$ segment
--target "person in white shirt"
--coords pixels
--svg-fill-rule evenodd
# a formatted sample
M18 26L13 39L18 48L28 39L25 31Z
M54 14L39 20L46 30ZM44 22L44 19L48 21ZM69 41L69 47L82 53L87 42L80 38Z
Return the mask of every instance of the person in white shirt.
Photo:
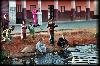
M26 20L23 20L21 26L21 39L26 39L26 31L27 27L25 21Z
M43 44L43 40L44 39L40 38L38 43L36 45L36 50L37 50L42 53L45 53L46 51L46 47L44 43Z

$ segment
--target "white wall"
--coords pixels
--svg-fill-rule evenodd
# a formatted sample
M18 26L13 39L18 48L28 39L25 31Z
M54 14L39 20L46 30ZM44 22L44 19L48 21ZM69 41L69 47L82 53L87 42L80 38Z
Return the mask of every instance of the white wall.
M10 23L8 24L16 24L16 1L9 1L9 17Z

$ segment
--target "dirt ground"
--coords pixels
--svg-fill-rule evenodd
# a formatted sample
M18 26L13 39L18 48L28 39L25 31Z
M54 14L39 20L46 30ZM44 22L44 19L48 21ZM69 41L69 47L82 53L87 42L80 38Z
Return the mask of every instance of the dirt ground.
M55 31L55 37L54 35L55 41L55 46L53 47L50 45L49 40L49 36L48 32L45 32L35 33L35 38L34 39L30 37L32 36L28 35L27 38L28 39L23 40L22 41L20 36L14 37L13 38L11 42L9 43L5 42L7 43L3 43L2 48L4 50L8 53L7 55L11 56L9 57L22 56L23 53L20 52L27 46L31 46L30 47L34 53L35 51L35 46L37 42L38 42L40 37L42 37L44 42L45 43L47 48L50 48L48 49L52 51L55 50L59 51L60 49L57 45L58 38L61 37L62 33L68 41L70 46L74 46L78 44L96 44L96 33L95 35L96 32L97 31L92 29L92 30L87 29L89 30L84 29L82 30L67 30Z

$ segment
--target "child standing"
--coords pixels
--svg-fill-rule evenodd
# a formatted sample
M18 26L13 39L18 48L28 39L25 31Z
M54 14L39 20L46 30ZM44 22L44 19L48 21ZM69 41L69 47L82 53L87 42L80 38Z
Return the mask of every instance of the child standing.
M34 26L31 21L30 24L28 26L29 31L32 38L34 38L35 30L34 31Z
M26 39L26 31L27 27L24 20L23 19L21 26L21 39Z

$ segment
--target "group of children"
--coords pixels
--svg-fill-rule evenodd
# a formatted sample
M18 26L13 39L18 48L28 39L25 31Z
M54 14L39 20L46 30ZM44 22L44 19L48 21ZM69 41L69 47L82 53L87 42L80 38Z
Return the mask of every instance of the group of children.
M50 35L50 44L54 44L54 28L57 27L57 25L55 25L54 21L51 19L48 21L49 35ZM15 26L12 26L11 28L7 28L7 29L3 30L3 32L2 32L2 41L11 41L12 38L12 36L11 36L11 31L13 31L14 30ZM46 52L46 47L45 44L43 43L43 39L42 38L39 39L39 42L36 44L36 49L41 52ZM23 20L21 25L21 37L22 39L26 39L26 29L27 29L26 22ZM57 44L59 47L64 48L64 47L66 44L68 45L68 41L65 39L65 37L63 36L59 38ZM37 20L36 21L33 21L35 24L33 24L31 21L30 24L28 25L28 29L29 29L30 35L33 38L34 38L35 30L34 30L34 27L36 27L36 22ZM33 10L33 12L32 13L34 16L33 17L34 19L33 20L35 20L36 19L36 16L34 14L37 14L35 13L36 10ZM35 26L34 26L35 25Z
M21 39L26 39L26 31L27 27L24 20L21 25ZM29 32L31 37L34 38L35 30L34 31L34 26L32 22L30 22L30 24L28 26Z
M61 47L61 50L67 49L69 46L69 44L68 39L67 41L64 35L62 35L62 36L58 38L57 45L60 49ZM47 52L47 48L43 40L43 37L40 37L39 40L36 45L36 50L43 53Z
M35 32L34 27L36 27L42 25L42 19L41 18L42 14L40 10L33 9L32 11L32 15L33 19L31 23L30 21L30 24L28 26L29 31L31 36L32 36L33 39L34 37ZM27 26L25 25L25 21L23 19L22 23L21 28L22 26L21 34L22 32L21 38L24 38L22 39L26 38L26 32Z
M11 35L11 31L15 30L14 29L14 26L11 27L11 28L4 30L2 34L3 40L4 41L9 41L7 40L11 41L12 36ZM38 43L36 45L36 49L37 49L41 52L46 52L46 47L44 43L43 44L43 40L44 39L40 38ZM59 38L57 44L59 47L64 48L66 44L67 46L68 44L68 42L62 34L62 37ZM21 26L22 30L22 39L26 39L26 33L27 25L26 27L25 22L24 20L22 26L21 24L22 28ZM35 30L34 31L34 26L31 21L30 24L28 26L29 31L32 38L34 38Z

